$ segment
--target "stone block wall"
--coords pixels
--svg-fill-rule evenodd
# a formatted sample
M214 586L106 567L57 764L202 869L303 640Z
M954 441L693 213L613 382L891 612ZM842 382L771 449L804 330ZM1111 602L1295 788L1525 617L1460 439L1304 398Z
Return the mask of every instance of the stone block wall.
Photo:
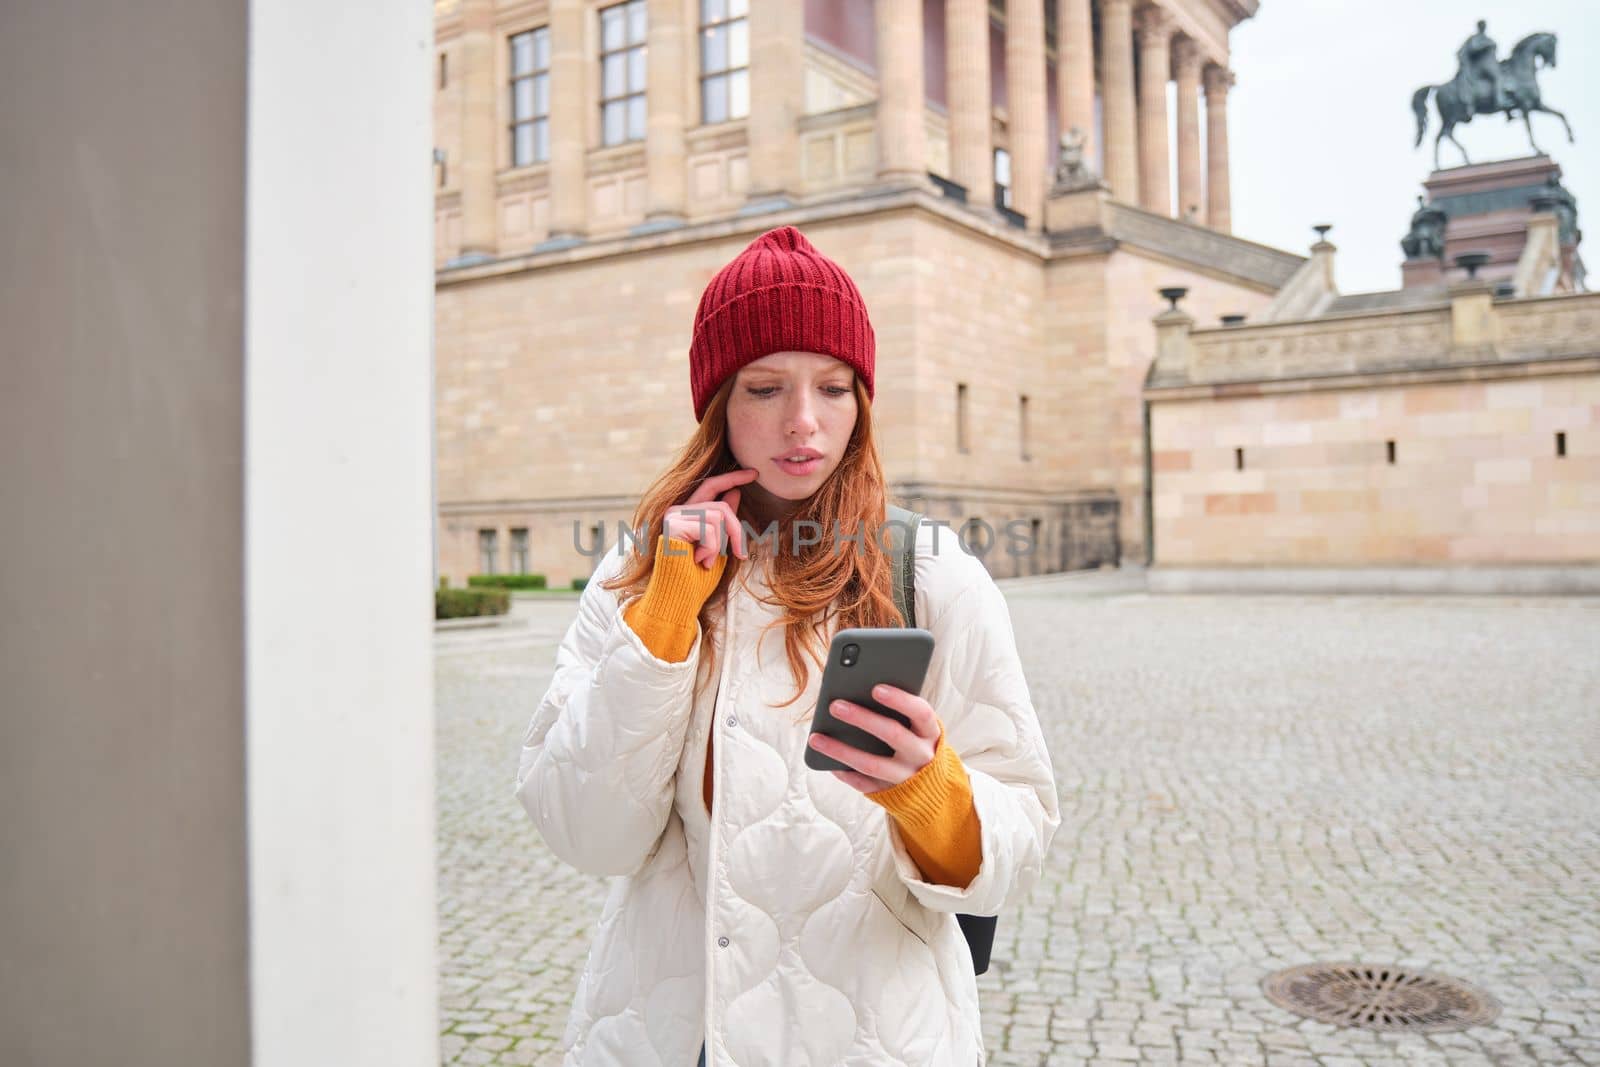
M1359 565L1387 563L1600 563L1600 372L1501 380L1467 380L1154 404L1153 440L1156 563L1163 565Z

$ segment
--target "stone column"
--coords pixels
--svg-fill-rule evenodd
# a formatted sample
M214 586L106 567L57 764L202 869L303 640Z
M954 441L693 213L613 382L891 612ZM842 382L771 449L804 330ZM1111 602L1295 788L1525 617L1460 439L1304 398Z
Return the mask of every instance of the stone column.
M587 227L588 193L586 167L587 141L586 104L592 97L586 78L584 19L586 15L585 0L550 0L550 145L549 184L550 218L549 237L555 239L584 237Z
M1235 81L1233 73L1224 67L1209 64L1204 71L1207 119L1207 224L1212 228L1225 233L1231 233L1231 196L1229 178L1229 158L1227 120L1227 93Z
M798 195L800 174L798 122L803 113L804 70L803 65L804 3L759 2L750 4L748 19L750 42L750 113L746 124L749 164L748 200L791 199Z
M1139 195L1139 177L1137 143L1137 111L1135 101L1132 32L1132 0L1101 0L1101 74L1105 147L1105 180L1116 199L1130 203L1137 202Z
M647 181L646 220L683 220L687 213L686 142L687 105L686 92L685 7L677 0L648 0L647 71L647 128L646 151Z
M1094 162L1095 143L1093 42L1090 0L1054 0L1057 4L1058 86L1061 129L1056 133L1057 139L1076 126L1084 136L1083 150L1086 164L1097 171L1101 169Z
M1177 117L1178 185L1177 217L1200 223L1206 221L1200 158L1199 99L1201 68L1201 55L1197 44L1192 38L1180 37L1174 41L1174 58L1177 86Z
M455 171L460 185L462 214L462 240L459 254L463 257L493 257L497 252L496 132L499 128L494 63L493 30L493 0L465 0L462 9L463 30L460 46L461 81L459 90L461 138L459 159L446 161Z
M1140 203L1146 210L1165 215L1172 214L1168 139L1169 133L1166 90L1171 68L1170 43L1175 27L1172 17L1160 8L1152 6L1141 9L1138 20L1140 56L1138 115L1138 148L1140 167Z
M910 179L925 183L927 169L926 138L924 122L924 80L922 0L875 0L876 58L879 75L879 91L876 116L877 174L880 181L904 181Z
M972 41L988 41L989 26L987 0L946 0L946 56L948 108L949 112L951 179L966 188L968 204L986 209L994 200L991 78L988 47L973 47Z
M1012 172L1012 209L1024 215L1029 230L1039 230L1042 226L1046 179L1046 143L1048 114L1045 77L1044 26L1043 0L1006 0L1005 52L1007 68L1008 138Z

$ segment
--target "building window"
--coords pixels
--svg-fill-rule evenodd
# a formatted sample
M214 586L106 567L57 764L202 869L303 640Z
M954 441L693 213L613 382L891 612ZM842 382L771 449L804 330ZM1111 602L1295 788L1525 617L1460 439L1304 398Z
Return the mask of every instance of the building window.
M447 53L440 53L438 67L438 87L441 91L446 88L448 79L447 57Z
M1391 465L1395 464L1396 460L1396 442L1393 440L1386 440L1386 447L1387 462Z
M600 10L601 42L601 94L602 144L607 146L645 139L646 133L646 60L647 12L645 0L630 1Z
M513 35L510 39L511 103L511 166L524 166L549 160L549 125L550 97L549 88L550 42L548 26Z
M1555 453L1557 457L1566 457L1566 436L1564 432L1557 431L1555 435Z
M1029 440L1028 397L1024 395L1019 395L1019 435L1020 457L1024 462L1031 459Z
M700 0L700 55L701 123L709 124L747 117L749 113L749 71L748 0Z
M996 207L1009 209L1012 203L1011 190L1011 157L1005 148L995 148L994 153L994 200Z
M1244 450L1241 448L1234 448L1235 460L1235 469L1240 471L1244 470Z
M479 529L478 534L480 559L479 564L479 574L496 574L497 548L497 529Z
M529 547L528 528L513 528L509 531L511 536L510 555L510 574L529 574L529 563L528 559Z
M958 383L956 387L956 432L957 448L959 452L964 453L969 452L967 403L968 388L965 383Z

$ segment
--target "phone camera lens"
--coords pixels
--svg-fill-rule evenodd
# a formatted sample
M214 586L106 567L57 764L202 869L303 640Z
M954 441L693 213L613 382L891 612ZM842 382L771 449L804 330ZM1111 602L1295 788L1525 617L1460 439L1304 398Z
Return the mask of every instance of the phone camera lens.
M855 663L859 653L859 645L854 643L850 643L845 645L842 651L841 661L841 665L846 667L851 666Z

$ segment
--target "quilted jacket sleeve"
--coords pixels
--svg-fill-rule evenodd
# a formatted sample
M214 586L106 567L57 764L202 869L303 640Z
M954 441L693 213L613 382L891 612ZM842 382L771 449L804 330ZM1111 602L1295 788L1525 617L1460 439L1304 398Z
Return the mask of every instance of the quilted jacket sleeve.
M577 615L557 650L554 676L523 737L514 792L549 847L560 859L585 872L600 875L632 874L653 852L670 814L675 772L690 719L692 688L703 636L698 630L686 660L672 663L656 658L623 619L615 592L600 588L600 580L619 570L609 552L581 596Z
M964 889L925 881L891 819L889 835L898 874L921 903L934 911L994 916L1020 902L1041 875L1044 857L1061 819L1053 769L1021 667L1007 605L1001 592L978 560L966 556L961 590L925 624L935 636L935 657L944 662L933 706L945 724L946 742L955 748L967 770L981 827L981 862L976 874Z

